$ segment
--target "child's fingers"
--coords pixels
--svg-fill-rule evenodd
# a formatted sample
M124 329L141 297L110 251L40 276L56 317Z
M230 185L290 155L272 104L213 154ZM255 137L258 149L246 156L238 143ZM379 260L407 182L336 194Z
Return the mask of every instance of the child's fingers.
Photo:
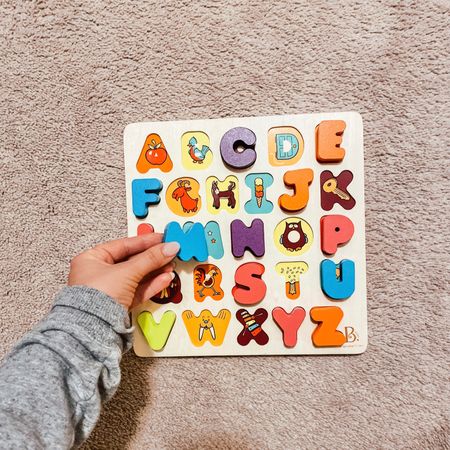
M155 245L149 248L134 258L124 263L123 264L135 275L142 278L148 274L162 268L167 264L172 261L178 252L180 247L177 242L169 242Z
M161 242L163 234L158 233L148 233L136 237L126 238L110 241L96 246L93 250L99 250L107 253L115 263L126 258L144 251L153 246Z
M144 282L141 283L136 293L135 298L136 303L139 304L144 301L149 299L164 289L168 287L174 278L175 275L173 271L161 273L155 277L151 277ZM136 304L132 306L137 306Z

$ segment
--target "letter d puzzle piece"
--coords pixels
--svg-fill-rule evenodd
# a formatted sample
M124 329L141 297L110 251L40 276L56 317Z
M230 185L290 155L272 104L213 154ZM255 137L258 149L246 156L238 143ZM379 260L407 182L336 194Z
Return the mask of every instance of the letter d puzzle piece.
M180 245L180 249L178 254L178 258L183 261L188 261L193 258L200 262L206 261L208 257L208 249L205 237L205 233L202 224L198 223L190 224L192 223L186 224L183 228L176 222L170 222L166 227L163 239L163 242L178 242Z
M329 306L325 307L315 307L310 310L310 316L313 322L319 323L312 335L313 344L317 347L340 347L346 342L346 338L342 332L337 330L337 328L343 317L343 312L338 306Z
M355 289L355 265L353 261L349 260L342 260L337 266L333 261L326 259L321 262L320 269L321 286L324 293L329 297L335 300L343 300L351 296Z
M134 179L132 182L132 206L133 212L136 217L141 219L146 217L148 214L148 206L152 205L159 204L160 200L159 192L161 191L163 186L161 180L154 178L149 178L145 179Z
M300 307L293 308L291 312L287 313L284 309L280 307L275 307L272 312L272 316L275 322L279 327L282 331L283 335L283 341L286 347L293 348L297 343L297 334L300 327L304 319L306 314L304 309Z
M150 348L156 351L163 349L166 344L175 322L176 318L176 314L172 311L166 311L163 315L159 324L155 321L151 312L146 311L139 313L137 320L139 326Z
M337 247L350 241L354 233L354 226L352 221L348 217L341 215L328 215L322 217L320 222L321 228L321 248L324 253L332 255L337 251Z

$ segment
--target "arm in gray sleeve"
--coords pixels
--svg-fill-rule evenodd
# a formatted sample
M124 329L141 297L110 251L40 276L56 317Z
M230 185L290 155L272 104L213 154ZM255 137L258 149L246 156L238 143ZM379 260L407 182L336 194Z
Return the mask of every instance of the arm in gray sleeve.
M52 309L45 319L21 339L0 365L0 447L6 449L65 449L80 445L92 430L99 416L102 401L108 400L115 392L120 381L120 363L122 352L129 349L131 342L131 332L128 315L124 308L107 295L94 289L81 286L65 287L57 297Z

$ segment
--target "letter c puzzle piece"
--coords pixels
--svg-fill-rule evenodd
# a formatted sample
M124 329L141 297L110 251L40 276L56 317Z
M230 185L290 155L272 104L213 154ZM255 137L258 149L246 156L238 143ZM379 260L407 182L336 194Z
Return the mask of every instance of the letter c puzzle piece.
M300 307L294 307L290 313L287 313L284 309L280 307L275 307L272 312L272 316L275 322L279 327L282 331L283 335L283 341L285 346L290 348L294 347L297 343L297 336L298 330L303 322L306 314L304 309Z
M223 136L220 143L220 150L222 158L225 164L234 169L244 169L252 166L255 162L257 157L255 149L256 139L254 132L247 128L241 127L236 127L227 131Z
M354 233L354 226L352 221L348 217L341 215L327 215L322 217L320 222L321 228L321 248L324 253L332 255L337 251L337 247L350 241Z
M351 296L355 289L355 265L353 261L344 259L337 266L333 261L326 259L321 262L320 269L321 286L324 293L329 297L335 300L343 300Z
M343 312L338 306L328 306L326 307L315 307L310 310L310 316L313 322L318 323L318 325L312 334L312 338L313 344L317 347L341 347L346 341L345 335L340 331L337 328L343 317Z
M161 138L158 134L153 133L148 135L145 141L136 165L137 170L141 173L145 173L154 168L158 168L163 172L168 172L173 168L173 164Z
M163 239L163 242L178 242L180 245L180 249L178 254L178 258L183 261L188 261L193 258L200 262L206 261L208 257L208 249L205 237L204 229L201 223L186 223L182 230L181 226L176 222L170 222L166 227Z
M251 340L255 340L256 343L260 345L264 345L268 343L269 337L263 329L261 325L264 323L268 316L268 314L266 310L262 308L258 308L253 315L245 309L239 309L236 313L236 317L243 326L243 329L237 337L237 342L242 346L248 345Z
M250 262L243 264L236 270L235 277L235 285L232 289L232 294L236 302L243 305L254 305L260 302L265 297L266 291L266 285L262 278L262 274L264 273L265 269L262 264L255 262Z
M218 346L222 345L231 317L231 312L225 309L220 310L215 317L210 311L205 309L196 317L193 312L189 310L184 311L182 315L183 321L192 343L197 347L202 347L207 340L214 346Z
M159 204L160 200L159 194L163 186L161 180L154 178L148 178L144 179L134 179L132 182L132 208L135 216L140 219L145 218L148 214L148 207L151 205Z
M280 208L288 212L297 212L306 207L309 199L309 185L311 184L314 175L312 169L306 168L308 169L300 169L286 172L283 178L285 185L292 188L294 192L292 196L285 194L281 195L278 201Z
M316 158L318 162L325 163L338 162L342 161L345 155L345 150L340 146L342 142L342 136L346 127L346 123L341 120L326 120L321 122L316 128L315 132L316 136Z
M156 351L163 349L166 344L173 327L176 320L176 315L173 311L165 311L159 323L155 321L152 313L148 311L143 311L138 315L137 320L139 326L150 348Z

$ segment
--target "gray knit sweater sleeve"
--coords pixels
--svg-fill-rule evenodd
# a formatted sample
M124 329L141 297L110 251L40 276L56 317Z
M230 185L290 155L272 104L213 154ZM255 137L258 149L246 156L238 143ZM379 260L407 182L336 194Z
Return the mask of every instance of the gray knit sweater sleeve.
M63 288L48 315L30 332L22 338L0 365L0 449L65 449L78 446L87 438L98 418L102 401L109 399L114 393L120 381L120 363L122 352L130 347L131 338L128 315L123 307L108 296L94 289L81 286Z

